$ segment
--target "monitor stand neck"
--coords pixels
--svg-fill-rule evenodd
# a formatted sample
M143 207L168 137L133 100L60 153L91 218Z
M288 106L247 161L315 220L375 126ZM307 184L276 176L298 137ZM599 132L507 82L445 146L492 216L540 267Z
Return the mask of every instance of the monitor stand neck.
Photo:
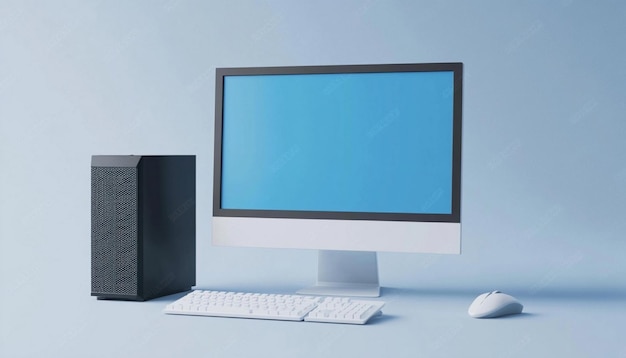
M336 251L329 250L320 250L318 256L318 276L317 285L297 291L300 294L367 297L380 297L380 290L378 272L377 256L376 252Z

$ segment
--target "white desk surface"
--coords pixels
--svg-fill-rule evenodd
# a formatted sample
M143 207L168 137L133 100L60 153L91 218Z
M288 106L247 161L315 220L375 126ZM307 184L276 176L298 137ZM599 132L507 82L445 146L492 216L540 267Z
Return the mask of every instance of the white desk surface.
M626 357L626 342L623 329L626 316L624 292L565 292L561 294L517 295L525 306L524 314L496 319L472 319L467 314L468 305L476 295L472 290L391 288L384 288L382 299L387 302L383 316L363 326L313 323L168 315L161 313L165 305L183 295L177 294L145 302L101 301L87 294L62 297L28 288L4 298L0 352L2 357L165 357L183 356L196 357L242 357L256 355L278 357L462 357ZM233 284L210 288L232 290L246 290L242 281L240 288ZM295 285L266 292L287 293L299 287Z

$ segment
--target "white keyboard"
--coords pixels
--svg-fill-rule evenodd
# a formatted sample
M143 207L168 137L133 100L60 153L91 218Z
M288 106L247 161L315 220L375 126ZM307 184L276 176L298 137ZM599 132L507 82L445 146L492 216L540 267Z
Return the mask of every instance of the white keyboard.
M171 314L209 316L263 319L337 323L358 324L364 324L372 317L381 313L384 302L371 300L359 300L342 297L336 297L270 294L230 292L195 290L165 307L164 313Z

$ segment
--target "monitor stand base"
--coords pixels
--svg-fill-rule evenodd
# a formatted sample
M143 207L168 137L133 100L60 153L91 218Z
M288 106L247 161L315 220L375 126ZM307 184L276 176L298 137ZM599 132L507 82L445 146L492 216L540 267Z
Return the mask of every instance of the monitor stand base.
M364 297L380 297L380 289L378 277L378 272L377 257L375 252L363 252L320 250L318 256L318 275L317 284L311 287L305 288L298 291L299 294Z
M301 289L296 292L299 294L305 295L338 296L363 297L380 297L380 287L377 285L369 285L347 284L322 283L318 283L317 285Z

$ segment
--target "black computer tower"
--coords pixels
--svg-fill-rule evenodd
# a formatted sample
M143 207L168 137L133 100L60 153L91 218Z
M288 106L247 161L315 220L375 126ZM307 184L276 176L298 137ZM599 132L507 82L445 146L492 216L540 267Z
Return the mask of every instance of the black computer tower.
M195 156L109 156L98 155L92 156L91 167L91 295L103 299L113 299L142 301L190 289L195 283Z

